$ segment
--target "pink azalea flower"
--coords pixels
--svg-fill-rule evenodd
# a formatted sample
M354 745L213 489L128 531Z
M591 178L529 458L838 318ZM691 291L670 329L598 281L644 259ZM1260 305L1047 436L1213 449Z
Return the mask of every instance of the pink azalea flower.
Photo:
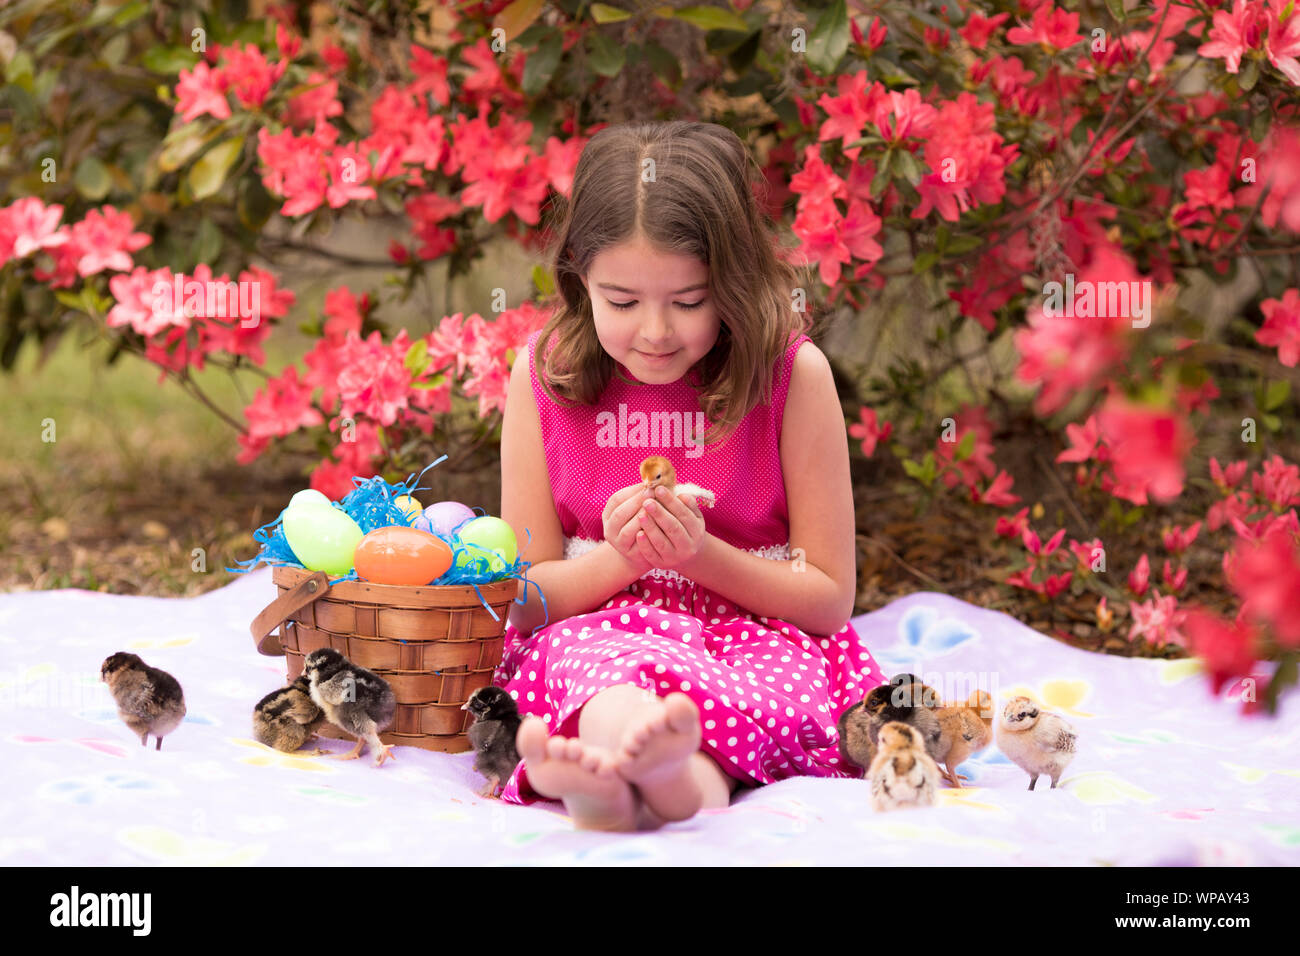
M1177 598L1173 595L1160 596L1159 592L1153 590L1151 598L1142 604L1130 603L1130 611L1133 621L1128 638L1130 642L1141 636L1155 647L1160 647L1168 643L1185 644L1186 640L1181 633L1181 628L1187 612L1178 608Z
M312 70L305 80L312 87L288 99L285 122L296 130L313 127L318 119L326 119L343 114L343 109L338 97L338 83L319 71Z
M353 200L375 199L377 195L373 187L367 184L371 177L370 163L361 155L356 142L343 146L336 147L326 160L330 175L330 182L326 192L326 199L331 208L339 208Z
M1066 433L1071 444L1070 448L1060 453L1056 458L1056 462L1085 462L1092 458L1098 446L1100 435L1096 414L1091 414L1082 427L1072 423L1066 425Z
M1044 546L1036 532L1026 528L1022 536L1023 543L1029 552L1036 557L1048 557L1057 550L1065 535L1065 528L1059 529Z
M1009 13L1000 13L990 17L985 17L981 13L972 11L965 25L957 31L974 50L983 50L986 46L994 31L1004 23L1009 17Z
M1244 475L1248 467L1248 461L1243 459L1232 463L1225 469L1220 466L1216 458L1212 457L1210 461L1210 469L1212 480L1221 491L1226 491L1235 487Z
M953 441L947 441L942 433L935 444L935 460L947 488L953 488L959 483L969 485L976 483L980 475L988 478L994 476L997 470L991 456L994 450L992 442L992 426L983 407L963 405L958 414L953 417ZM975 431L971 455L962 461L955 461L955 453L968 431Z
M1130 590L1139 597L1146 593L1149 584L1150 574L1150 566L1148 556L1144 553L1140 558L1136 566L1129 576L1127 582Z
M198 62L192 70L181 70L176 88L177 100L176 110L182 121L187 123L206 113L217 119L227 119L232 115L226 96L228 81L224 70L211 68L206 62Z
M116 302L106 314L105 323L110 328L129 326L142 337L149 338L170 327L188 328L191 320L184 310L184 302L172 302L173 275L166 267L151 271L142 266L136 266L130 273L112 276L109 280L109 290ZM164 298L154 296L155 285L161 282L170 290Z
M153 238L144 232L133 232L134 222L129 214L110 205L106 205L98 209L90 209L83 220L70 227L69 241L59 249L59 257L74 257L76 272L84 278L108 269L123 272L133 269L131 253L151 243Z
M241 50L233 46L223 49L222 65L229 87L243 107L259 107L266 99L272 86L283 74L287 66L286 62L269 64L260 48L250 42Z
M1284 366L1295 367L1300 359L1300 291L1292 288L1285 290L1282 299L1270 298L1261 303L1261 311L1265 317L1265 322L1256 332L1256 340L1260 345L1276 346L1278 350L1278 359Z
M1019 496L1009 493L1013 483L1013 478L1003 469L997 475L985 490L981 493L975 485L971 485L972 495L972 500L978 503L999 507L1008 507L1017 503L1021 500Z
M1033 581L1032 574L1034 569L1032 566L1014 573L1007 578L1008 584L1040 593L1044 592L1044 586Z
M856 163L861 147L849 149L848 144L861 137L867 123L873 121L879 102L885 98L886 92L882 84L874 81L868 88L865 70L849 75L840 74L836 79L837 95L823 93L816 103L829 117L820 124L818 136L819 142L837 138L846 157ZM790 188L793 192L807 194L815 188L839 183L842 190L842 184L822 161L816 146L805 147L804 170L791 179ZM811 177L805 180L797 179L806 171L811 171ZM842 197L842 191L833 194Z
M1073 571L1067 571L1047 578L1044 583L1044 592L1049 599L1053 599L1068 587L1072 578Z
M1252 476L1252 490L1256 497L1266 500L1278 511L1300 503L1300 466L1289 465L1276 453L1272 458L1264 462L1258 473Z
M1300 62L1297 58L1300 53L1300 17L1296 14L1293 0L1270 0L1267 16L1269 26L1266 49L1269 61L1276 68L1294 85L1300 86ZM1289 8L1290 12L1284 21L1282 18L1282 12Z
M0 210L0 266L11 257L22 258L42 248L56 248L69 241L70 232L58 224L63 212L63 206L58 204L44 205L40 199L35 197L25 197Z
M878 426L877 412L873 409L863 406L860 410L860 421L849 426L848 433L851 437L861 439L861 446L864 456L869 458L873 455L879 441L887 441L892 432L892 423L885 422L883 427Z
M1188 574L1188 568L1181 566L1175 574L1172 570L1171 560L1165 559L1162 569L1162 578L1164 583L1168 589L1174 592L1180 591L1185 584Z
M384 426L393 424L397 419L398 412L407 407L411 374L404 364L405 353L411 344L405 330L400 331L392 343L384 343L376 329L364 341L353 333L348 333L342 351L345 357L337 382L341 401L340 413L343 418L365 417Z
M1047 2L1040 5L1034 12L1031 24L1025 25L1022 20L1019 26L1010 29L1007 33L1007 42L1014 44L1029 44L1038 43L1047 51L1057 51L1066 49L1083 39L1078 30L1080 20L1079 15L1055 8L1051 3Z
M1094 552L1100 549L1104 550L1101 538L1095 538L1090 542L1070 541L1068 547L1075 556L1084 570L1091 571Z
M1196 441L1184 418L1172 410L1130 403L1117 394L1106 401L1098 417L1103 439L1110 448L1112 458L1111 465L1117 482L1141 488L1157 500L1168 500L1182 493L1184 481L1184 460Z
M1188 638L1189 651L1203 660L1211 682L1213 693L1217 695L1225 682L1249 673L1254 666L1256 659L1254 651L1255 636L1249 628L1236 626L1205 610L1194 608L1187 611L1181 628Z
M843 240L842 227L843 218L832 201L805 204L801 202L791 228L801 242L799 251L807 261L817 261L819 276L826 285L833 287L838 283L844 265L851 261L850 251Z
M909 136L924 138L930 133L938 111L934 107L924 103L915 89L908 89L902 93L892 91L876 105L874 120L882 136L887 142L896 143Z
M1028 528L1028 516L1029 508L1021 508L1013 517L999 516L995 526L995 532L998 536L1008 538L1020 538Z
M245 416L248 422L248 438L253 442L288 435L303 427L309 427L323 423L324 419L311 402L312 387L299 381L296 366L290 365L280 376L268 380L265 386L256 393L253 400L245 410Z
M1211 506L1207 513L1206 522L1210 531L1217 531L1220 527L1230 524L1234 521L1243 519L1249 514L1250 508L1249 498L1247 493L1238 491Z
M1262 38L1259 19L1260 10L1257 0L1236 0L1232 12L1221 10L1214 12L1212 28L1209 32L1209 41L1201 45L1197 51L1200 56L1211 58L1224 58L1227 73L1238 74L1241 58L1247 49L1258 49Z
M1235 548L1228 577L1229 583L1243 599L1242 614L1254 619L1266 621L1281 644L1288 647L1300 647L1300 548L1293 533L1285 525L1276 525L1257 542L1240 540Z
M1164 546L1171 554L1176 555L1182 554L1196 540L1203 522L1197 521L1185 530L1178 526L1174 526L1170 531L1163 533L1162 538Z

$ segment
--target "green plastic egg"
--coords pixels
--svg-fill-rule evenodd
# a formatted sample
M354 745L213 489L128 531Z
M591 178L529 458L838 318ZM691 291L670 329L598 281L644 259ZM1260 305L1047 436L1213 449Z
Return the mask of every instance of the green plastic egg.
M283 529L288 545L308 570L323 571L332 576L340 576L348 573L353 567L354 553L364 534L359 525L343 511L310 500L288 509L284 514Z

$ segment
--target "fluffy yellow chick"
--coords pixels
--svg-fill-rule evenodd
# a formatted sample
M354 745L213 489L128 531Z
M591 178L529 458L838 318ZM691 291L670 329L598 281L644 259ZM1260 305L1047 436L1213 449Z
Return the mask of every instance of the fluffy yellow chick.
M647 487L652 489L661 485L667 487L670 493L678 495L689 494L694 496L699 504L712 508L717 499L713 492L691 483L677 483L675 468L669 460L661 456L650 456L641 463L640 474Z
M909 807L933 805L940 775L937 765L927 752L921 735L915 728L897 721L891 721L881 726L877 741L877 753L868 771L871 789L871 804L874 810L883 811Z
M976 689L964 704L951 704L941 707L936 713L940 727L940 740L936 760L944 765L943 774L953 787L962 788L961 779L966 779L956 772L956 768L973 753L986 747L993 742L994 701L988 692Z
M1042 710L1029 699L1023 696L1013 698L1005 705L997 727L996 739L998 747L1006 756L1029 774L1031 778L1028 789L1033 791L1038 776L1045 773L1051 777L1052 788L1056 788L1060 777L1076 753L1077 736L1068 722L1055 713Z

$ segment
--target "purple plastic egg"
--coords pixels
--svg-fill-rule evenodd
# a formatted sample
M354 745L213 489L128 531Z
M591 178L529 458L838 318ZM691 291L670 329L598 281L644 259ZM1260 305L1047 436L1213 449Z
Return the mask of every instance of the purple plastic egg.
M476 517L476 513L462 503L451 501L442 501L431 505L424 509L422 516L412 526L448 538L459 526Z

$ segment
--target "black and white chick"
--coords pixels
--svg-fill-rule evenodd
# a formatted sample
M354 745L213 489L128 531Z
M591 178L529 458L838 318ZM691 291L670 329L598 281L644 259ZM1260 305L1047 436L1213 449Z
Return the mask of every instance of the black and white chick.
M381 742L379 732L392 723L397 703L390 684L378 675L349 661L339 652L329 647L312 651L305 659L303 675L308 679L311 699L324 711L325 719L340 730L357 738L356 747L348 753L332 755L340 759L355 759L359 756L364 745L369 743L375 755L375 766L381 766L386 759L395 759L390 747Z
M149 734L156 736L156 750L160 750L163 737L178 727L187 714L182 687L171 674L148 665L137 655L125 652L117 652L105 659L101 666L101 680L107 684L116 704L119 716L132 732L140 736L142 746L146 746Z
M862 701L844 712L837 723L840 755L846 761L867 771L877 755L877 740L880 728L888 722L895 721L914 727L921 736L927 752L932 759L940 758L942 729L936 712L942 703L937 692L910 673L901 673L891 678L889 682L872 689Z
M254 738L263 744L285 753L294 753L312 739L325 719L324 712L311 697L309 681L300 674L293 682L264 696L255 707L252 722ZM312 754L322 754L328 752L317 748Z
M468 731L468 739L475 752L474 769L488 780L479 795L486 797L495 796L496 789L510 777L520 759L515 745L516 735L521 722L516 703L509 693L498 687L490 685L475 691L461 708L469 712L476 720Z

